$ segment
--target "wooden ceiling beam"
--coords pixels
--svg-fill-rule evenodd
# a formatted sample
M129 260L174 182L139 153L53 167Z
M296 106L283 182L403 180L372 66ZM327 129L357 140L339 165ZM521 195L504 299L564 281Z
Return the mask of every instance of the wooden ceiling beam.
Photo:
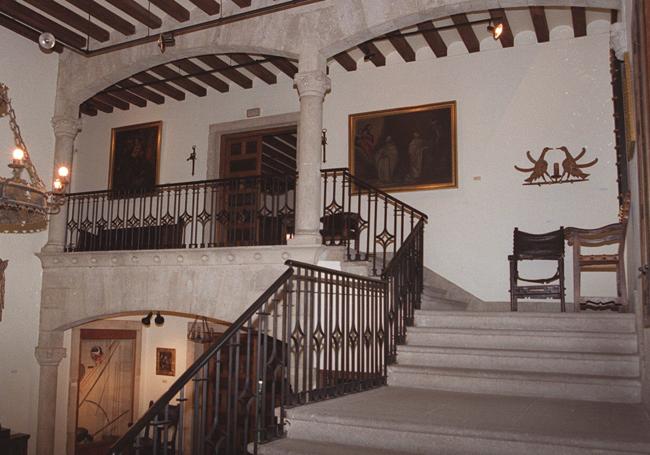
M129 110L130 104L119 98L107 93L97 93L93 98L93 100L97 100L101 102L110 106L115 107L121 110Z
M548 42L550 37L547 19L545 15L545 11L543 6L530 6L529 9L531 16L538 42Z
M480 48L480 44L478 39L472 27L469 23L468 17L464 13L451 15L451 18L455 25L469 53L479 52Z
M500 22L503 26L503 31L499 39L501 43L503 48L514 47L514 37L508 21L506 13L504 9L490 9L489 11L491 19L493 20L493 25Z
M290 78L293 79L298 71L297 66L286 58L273 58L270 62L271 64L280 70Z
M434 25L431 21L428 21L417 24L417 28L422 32L422 35L429 46L434 53L438 58L447 56L447 46L437 30L436 31Z
M65 0L69 3L94 17L106 25L126 36L134 35L135 31L135 26L110 10L93 0Z
M235 68L233 68L227 63L215 55L205 55L203 56L197 57L200 61L209 66L209 67L218 71L225 77L242 87L247 89L252 87L253 81Z
M122 89L127 89L131 92L144 99L152 102L159 105L164 104L165 100L165 97L154 91L147 88L148 87L140 86L135 82L127 79L115 84L115 87Z
M83 114L90 116L96 116L98 112L97 110L86 102L80 104L79 109L80 113Z
M242 65L246 65L245 69L264 81L266 83L271 85L277 83L277 79L276 75L271 72L259 63L255 63L255 60L247 54L234 53L228 55L239 64Z
M201 74L194 77L207 85L219 91L220 92L224 93L229 91L229 85L222 80L211 74ZM205 70L187 59L182 59L171 63L187 73L197 73Z
M292 159L281 153L272 147L265 141L263 141L262 148L263 152L272 158L275 162L284 166L289 169L295 170L296 161Z
M185 99L185 92L176 88L165 82L160 80L146 72L142 72L136 74L132 77L141 82L149 84L150 87L176 100L181 101Z
M162 24L162 20L158 17L139 4L132 0L106 0L107 2L126 13L134 19L150 28L155 29L160 28Z
M263 136L262 141L272 147L278 150L287 156L287 158L291 159L295 161L296 157L296 149L272 136L271 134L267 136Z
M190 14L188 10L177 2L173 0L150 0L152 4L153 4L161 10L179 22L184 22L190 19Z
M340 53L333 56L333 57L342 67L348 71L355 71L357 68L357 62L345 51Z
M86 101L91 107L99 111L101 111L105 113L112 113L114 109L113 108L113 107L99 100L95 97L92 98Z
M45 13L84 33L96 40L100 42L105 42L109 40L110 34L107 30L89 21L85 18L59 4L52 1L40 0L25 0L25 2L39 9Z
M276 135L276 137L292 146L295 150L297 146L297 141L296 134L294 133L288 133L284 134Z
M358 45L359 49L363 52L364 56L364 60L370 60L376 67L384 66L386 62L385 57L372 41L368 41Z
M399 31L395 31L390 33L386 35L388 39L395 49L400 55L405 62L410 62L415 61L416 57L415 52L406 39Z
M190 0L190 2L196 6L209 15L214 15L220 13L220 4L213 0Z
M251 0L232 0L233 2L241 8L243 8L251 6Z
M147 103L146 99L143 98L127 90L121 88L116 85L113 85L107 89L108 94L121 99L127 102L135 105L139 107L146 107Z
M27 26L8 17L3 14L0 14L0 25L36 43L38 43L40 33ZM53 49L54 52L60 53L63 51L63 47L60 43L56 43Z
M587 35L586 15L586 11L584 7L571 7L572 20L574 31L574 37L582 37Z
M179 73L164 65L160 65L150 69L150 70L166 79L175 79L170 82L200 97L206 96L207 92L207 89Z
M47 32L51 33L59 40L75 48L82 49L86 44L86 39L82 36L41 15L33 10L12 0L0 0L0 11L10 16L20 22L41 32Z

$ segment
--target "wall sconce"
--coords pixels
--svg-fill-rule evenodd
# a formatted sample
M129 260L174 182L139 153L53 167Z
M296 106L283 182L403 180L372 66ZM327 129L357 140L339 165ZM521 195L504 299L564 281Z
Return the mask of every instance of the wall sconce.
M173 32L164 32L159 35L159 40L158 38L157 44L162 54L163 53L164 53L166 48L169 47L173 47L175 44L175 38Z
M150 311L146 316L141 319L142 324L147 327L150 326L152 317L153 317L153 312Z
M156 326L161 326L163 325L165 321L163 316L162 316L160 312L157 312L155 317L154 322Z
M503 23L495 19L494 26L491 19L490 22L488 26L487 27L488 33L489 31L494 40L498 40L502 34L504 29L504 27Z

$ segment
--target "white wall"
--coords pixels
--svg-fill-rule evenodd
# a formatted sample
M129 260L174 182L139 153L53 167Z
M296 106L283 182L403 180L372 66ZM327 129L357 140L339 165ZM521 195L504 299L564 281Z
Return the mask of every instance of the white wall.
M565 34L557 32L550 43L519 46L511 49L487 49L472 55L451 48L449 57L438 59L430 57L406 64L391 54L387 67L375 68L369 63L361 64L359 70L349 73L332 68L332 91L325 100L324 127L328 129L328 161L323 167L348 166L348 114L455 100L458 113L458 189L396 193L397 197L428 214L430 222L426 229L426 265L485 300L508 300L508 269L506 257L512 251L512 231L515 226L530 232L545 232L563 226L593 227L615 221L617 212L615 161L609 61L608 33L577 39L565 39ZM259 86L251 90L235 90L227 95L211 94L204 98L180 102L167 101L165 105L85 118L76 163L75 190L106 189L108 159L111 127L163 119L161 182L189 180L189 167L185 160L192 144L199 146L199 168L204 167L209 124L243 119L246 108L261 107L263 116L298 110L297 94L284 77L275 87ZM526 175L514 170L513 165L527 165L525 153L529 149L536 157L543 147L564 146L575 154L584 146L588 151L586 158L599 157L599 164L589 169L591 176L588 182L538 187L521 185ZM569 278L567 295L571 301L572 287ZM530 37L517 37L520 44Z
M5 307L0 324L0 423L13 431L31 434L30 453L35 452L35 439L39 369L34 354L38 333L41 278L41 265L35 254L46 242L46 233L29 234L0 234L0 258L9 260L6 277ZM54 137L50 121L53 113L58 61L56 54L47 55L41 52L37 45L5 29L0 27L0 81L7 85L24 139L42 179L46 182L50 181L53 158ZM9 161L14 144L7 117L0 119L0 176L9 176L9 169L4 167Z

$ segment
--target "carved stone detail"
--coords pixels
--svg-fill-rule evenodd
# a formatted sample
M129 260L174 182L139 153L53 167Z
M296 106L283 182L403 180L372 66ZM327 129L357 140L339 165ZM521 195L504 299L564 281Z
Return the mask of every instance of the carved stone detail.
M307 96L318 96L322 98L327 92L331 90L331 80L323 71L310 71L308 72L302 72L295 75L294 81L300 97Z
M35 356L39 365L44 366L58 366L61 360L66 357L66 349L62 347L35 347Z
M628 47L626 29L625 24L621 22L617 22L610 25L610 47L614 52L617 59L623 61L624 59L624 54L628 51Z
M52 118L51 123L53 127L56 136L65 136L75 138L77 134L81 131L81 121L77 119L66 117L56 116Z

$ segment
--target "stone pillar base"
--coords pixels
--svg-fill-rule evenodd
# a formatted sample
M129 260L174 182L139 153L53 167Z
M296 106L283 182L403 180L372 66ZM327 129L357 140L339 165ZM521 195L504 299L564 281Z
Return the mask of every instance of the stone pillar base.
M313 234L315 233L296 233L294 238L287 240L287 244L291 246L312 245L322 245L322 238L319 233Z

